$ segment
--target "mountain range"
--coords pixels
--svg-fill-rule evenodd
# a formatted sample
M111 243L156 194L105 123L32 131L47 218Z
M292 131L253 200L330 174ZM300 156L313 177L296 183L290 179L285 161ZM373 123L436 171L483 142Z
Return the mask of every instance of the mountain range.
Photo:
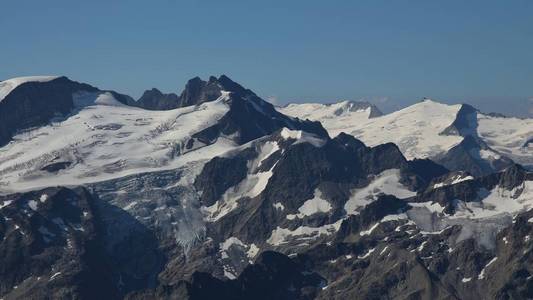
M145 91L140 99L57 76L21 77L0 81L0 299L532 299L533 293L533 120L486 114L467 104L447 105L428 99L386 115L375 106L366 102L345 101L329 104L309 103L274 106L224 75L203 80L197 77L189 80L180 94L164 93L155 88Z

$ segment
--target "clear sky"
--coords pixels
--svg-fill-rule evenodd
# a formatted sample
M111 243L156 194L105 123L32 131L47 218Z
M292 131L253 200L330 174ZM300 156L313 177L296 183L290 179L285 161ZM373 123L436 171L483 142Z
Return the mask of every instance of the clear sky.
M190 77L225 74L262 96L280 103L312 101L329 102L341 99L366 99L375 102L386 111L429 97L445 102L468 102L483 110L533 117L533 0L436 1L382 1L378 0L358 1L298 1L294 0L276 1L175 1L60 0L34 1L18 0L0 2L0 78L39 74L67 75L72 79L129 94L136 98L146 89L156 87L165 92L179 92Z

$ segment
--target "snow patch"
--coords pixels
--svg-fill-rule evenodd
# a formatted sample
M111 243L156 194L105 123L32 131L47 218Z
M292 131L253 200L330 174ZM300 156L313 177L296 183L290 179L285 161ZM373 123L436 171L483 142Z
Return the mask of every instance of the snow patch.
M287 215L286 218L290 220L294 219L295 217L300 218L304 218L305 216L309 216L313 215L317 213L327 213L332 209L331 204L327 200L323 198L322 192L317 188L314 192L314 197L310 199L305 201L299 209L298 208L299 213L294 215Z
M307 143L308 143L316 147L322 147L326 142L326 141L312 134L298 130L292 130L285 127L281 130L280 134L282 138L286 140L291 140L289 139L297 140L292 144Z
M400 199L412 197L416 195L416 193L409 190L403 185L400 182L400 170L396 169L391 169L382 172L374 177L370 183L370 184L363 188L353 190L350 199L345 204L344 208L347 214L359 214L358 209L359 209L376 200L380 194L384 194L393 195Z
M367 253L363 254L365 255L358 256L359 259L364 259L370 256L375 250L375 248L370 249Z
M434 189L450 185L452 185L465 181L473 180L475 178L469 175L467 177L460 174L455 176L454 176L449 183L443 182L435 184L434 185L433 187Z
M478 276L478 279L481 280L485 278L485 270L498 259L498 257L494 257L492 260L487 263Z
M206 145L194 139L194 152L186 147L194 134L217 123L230 110L224 97L195 106L186 107L165 111L153 111L117 104L110 93L78 93L73 96L77 104L87 104L92 101L89 106L81 106L77 112L66 119L54 121L48 125L19 133L13 137L13 141L0 149L0 186L5 186L0 193L4 194L37 189L49 186L70 185L80 185L113 179L140 173L176 169L192 162L205 160L226 152L237 145L232 140L222 137L213 144ZM69 167L52 175L41 168L56 161L72 162Z
M273 204L273 207L282 211L283 211L285 207L284 206L281 202L277 202Z
M315 227L301 226L294 230L278 227L272 231L271 235L266 242L271 245L275 246L279 246L288 242L287 238L294 237L299 237L299 239L308 239L312 240L317 238L323 235L330 235L338 231L342 222L342 218L336 222L319 227Z
M230 237L223 242L219 245L220 250L221 258L225 259L229 258L228 252L229 250L232 246L236 246L240 247L244 249L249 259L252 259L259 253L260 249L254 244L253 243L249 246L238 239L238 238L234 237Z
M28 205L33 211L37 211L38 207L38 202L34 200L30 200L29 202L28 200Z
M14 201L11 200L5 200L1 203L3 204L0 204L0 209L1 209L9 205Z

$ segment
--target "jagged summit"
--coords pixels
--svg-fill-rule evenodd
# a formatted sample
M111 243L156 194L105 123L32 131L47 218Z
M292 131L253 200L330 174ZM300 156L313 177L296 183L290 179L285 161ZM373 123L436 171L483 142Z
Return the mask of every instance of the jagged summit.
M246 94L251 94L256 95L251 91L246 89L225 75L222 75L218 77L210 76L207 82L198 77L195 77L187 81L186 85L179 96L173 93L165 94L156 89L148 90L136 101L128 104L135 106L152 110L167 110L194 105L215 100L222 95L222 91L227 91L242 96Z

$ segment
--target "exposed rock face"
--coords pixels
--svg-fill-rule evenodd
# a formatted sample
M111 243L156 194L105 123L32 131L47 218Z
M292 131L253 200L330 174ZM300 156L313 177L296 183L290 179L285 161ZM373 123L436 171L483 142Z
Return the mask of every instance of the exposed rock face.
M153 89L145 91L141 97L137 101L135 105L146 109L157 110L166 110L176 108L178 107L179 99L177 95L172 93L168 94L164 94L154 87Z
M44 299L73 299L118 298L131 290L154 286L156 274L161 262L161 257L156 250L153 237L130 216L98 200L85 189L49 188L43 190L0 197L4 207L0 210L0 252L2 256L0 267L0 294L5 299L35 298ZM116 228L110 227L122 222L129 222L128 228L119 234Z
M433 158L438 162L449 169L455 171L465 170L475 176L480 176L485 175L502 170L512 164L512 160L498 154L485 143L478 135L478 124L477 117L478 111L470 105L463 104L457 114L455 121L440 134L445 135L458 135L465 138L460 143L445 153Z
M487 146L484 142L475 136L467 135L460 143L444 154L435 158L435 161L441 164L450 170L457 171L463 170L468 172L475 176L480 176L489 174L503 169L513 164L512 160L509 159L498 154ZM493 155L489 157L482 157L482 155Z
M259 256L254 264L246 267L237 279L230 281L222 281L204 273L195 273L189 281L179 281L176 285L158 287L155 291L131 294L127 299L199 299L233 299L237 300L252 299L314 299L325 282L323 278L317 274L307 270L303 265L299 264L280 253L266 251Z
M482 156L493 151L471 129L476 126L473 107L463 106L453 124L443 134L464 136L464 141L439 162L455 170L452 171L428 159L408 160L392 142L369 147L351 135L341 133L331 139L319 123L287 117L253 93L224 76L212 77L207 82L194 77L180 96L150 90L138 101L114 92L105 92L61 78L46 82L22 84L0 102L33 103L37 94L58 95L54 109L40 115L33 108L20 110L35 119L29 123L15 123L13 132L47 123L49 114L70 114L70 126L87 126L88 137L99 136L113 138L112 146L126 144L125 153L102 170L101 179L84 181L77 187L54 187L5 195L13 181L0 185L0 299L533 299L533 173L517 164L498 165L499 159L488 162ZM25 160L8 173L14 181L17 173L27 176L22 183L59 178L79 163L75 160L51 155L52 159L39 162L38 173L31 173ZM99 152L112 139L102 138L80 145L67 144L74 157L90 166L92 157L108 157L116 148ZM181 115L210 111L206 125L180 135L179 143L176 142ZM125 143L128 123L116 119L91 124L91 120L101 120L106 112L127 118L153 135ZM82 122L73 102L72 93L90 92L89 117ZM141 158L130 162L146 169L123 168L128 153L137 141L155 146L152 151L135 152ZM147 168L146 162L155 163L157 151L165 153L158 158L167 163L180 156L180 163L156 169ZM186 106L180 111L150 112L125 105L143 106L157 111ZM97 106L92 93L103 95L104 106ZM0 163L20 158L20 151L0 160ZM155 144L154 138L165 134L171 138ZM200 113L188 120L207 119ZM56 127L41 136L51 137ZM358 110L353 104L341 108ZM161 124L147 119L164 120Z
M265 101L249 90L244 88L223 75L219 79L215 80L212 76L206 87L206 91L199 93L200 96L195 102L209 101L210 97L209 89L214 85L219 86L219 91L224 91L229 92L230 102L229 100L230 109L228 113L216 124L202 132L197 133L193 136L206 143L210 142L215 138L223 134L227 136L238 134L238 144L243 144L250 141L272 133L284 127L301 130L321 136L328 136L326 131L319 122L305 121L288 117L276 111L273 105Z
M327 132L318 122L306 121L290 118L276 111L273 105L263 100L250 90L243 87L226 76L222 75L218 78L211 76L208 81L204 81L197 77L189 80L180 96L173 94L163 94L158 89L147 90L138 101L128 102L126 104L153 110L166 110L195 105L216 100L225 92L229 93L229 111L220 122L192 136L203 143L208 144L212 143L221 135L229 136L236 135L239 145L271 133L284 127L302 130L321 135L327 136Z
M17 131L47 124L52 118L64 116L70 113L74 107L73 98L73 93L79 91L97 91L94 87L72 81L63 76L48 82L26 82L17 87L0 102L0 146L6 144Z

